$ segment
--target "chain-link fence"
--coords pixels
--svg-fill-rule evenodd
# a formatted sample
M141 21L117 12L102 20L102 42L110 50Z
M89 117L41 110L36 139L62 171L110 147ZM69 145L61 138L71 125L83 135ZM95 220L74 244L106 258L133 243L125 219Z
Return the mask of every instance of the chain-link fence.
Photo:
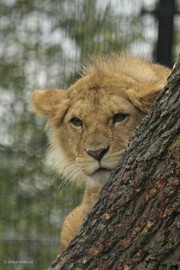
M158 28L158 20L150 14L141 17L143 8L152 10L156 8L157 1L139 0L60 0L33 0L29 1L23 0L1 0L0 6L0 141L0 269L8 270L45 269L54 258L58 247L59 239L59 233L64 217L81 199L81 189L67 184L52 169L51 163L47 153L47 136L42 132L45 121L38 118L32 113L31 98L32 89L39 88L66 87L77 78L81 65L91 54L106 53L113 51L126 50L150 59L155 57ZM180 26L179 18L175 18L175 31L173 49L173 58L178 54L180 38L178 30Z

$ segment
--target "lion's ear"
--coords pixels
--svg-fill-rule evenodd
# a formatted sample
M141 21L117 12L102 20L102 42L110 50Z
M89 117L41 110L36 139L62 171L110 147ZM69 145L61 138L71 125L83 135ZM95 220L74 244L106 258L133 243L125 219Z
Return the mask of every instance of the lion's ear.
M160 91L163 89L166 83L161 81L152 81L148 82L140 82L135 84L135 86L127 91L128 96L131 102L142 111L146 113L148 112L152 104L155 100Z
M46 116L55 117L58 111L59 117L67 108L69 103L67 97L67 95L65 91L60 89L50 89L46 90L34 90L32 94L32 100L36 113L41 116Z

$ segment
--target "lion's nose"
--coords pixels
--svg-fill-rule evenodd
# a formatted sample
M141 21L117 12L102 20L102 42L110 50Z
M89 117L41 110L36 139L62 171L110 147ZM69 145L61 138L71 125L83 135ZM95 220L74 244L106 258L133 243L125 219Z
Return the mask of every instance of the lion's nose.
M109 148L109 145L108 147L95 150L87 150L87 153L94 158L99 161L101 160L104 155L105 155Z

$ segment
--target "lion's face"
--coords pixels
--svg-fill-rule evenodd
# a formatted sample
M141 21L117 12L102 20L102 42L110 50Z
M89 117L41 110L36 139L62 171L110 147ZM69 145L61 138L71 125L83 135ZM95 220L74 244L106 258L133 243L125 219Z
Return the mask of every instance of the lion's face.
M59 167L62 172L69 174L69 169L73 177L87 181L93 184L101 184L105 182L110 175L110 171L116 167L122 153L126 148L131 137L136 127L140 122L144 114L141 112L122 94L113 93L112 89L104 85L103 88L93 88L93 86L84 89L84 83L82 79L83 87L78 89L82 96L77 95L75 89L72 89L69 107L60 126L55 131L53 144L60 149L64 156L63 167L61 167L62 158L60 161Z
M127 147L130 139L135 129L147 112L149 104L150 104L162 87L162 81L154 82L146 83L138 82L133 78L124 74L110 73L104 72L104 74L98 75L94 72L89 73L78 81L66 91L60 90L36 90L33 97L34 103L38 112L43 115L48 114L54 130L51 140L52 149L56 162L56 167L64 176L77 181L82 181L90 185L97 185L102 186L107 180L111 172L118 164L121 155ZM140 93L142 88L147 92L146 95Z

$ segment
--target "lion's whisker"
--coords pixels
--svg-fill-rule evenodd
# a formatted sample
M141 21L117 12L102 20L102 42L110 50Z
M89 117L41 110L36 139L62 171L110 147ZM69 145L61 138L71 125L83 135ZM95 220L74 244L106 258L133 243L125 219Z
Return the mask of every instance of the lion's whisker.
M70 179L63 179L59 186L58 185L58 189L61 189L62 191L66 189L70 182Z

